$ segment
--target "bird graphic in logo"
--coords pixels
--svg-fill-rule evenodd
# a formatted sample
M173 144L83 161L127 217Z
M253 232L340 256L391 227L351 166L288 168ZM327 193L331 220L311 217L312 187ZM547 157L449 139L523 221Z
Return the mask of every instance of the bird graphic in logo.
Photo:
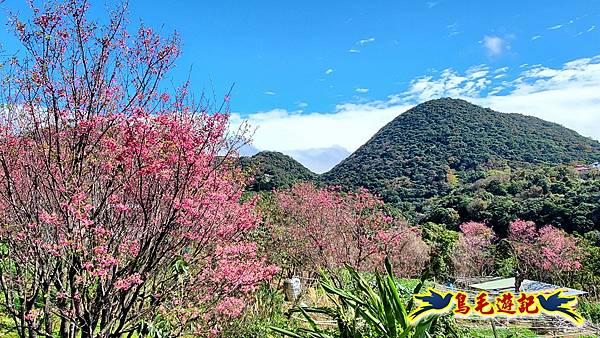
M428 293L415 295L414 298L418 303L415 309L409 316L410 321L414 323L427 316L433 314L439 314L447 312L451 308L453 295L452 293L440 293L429 287Z
M574 307L577 301L576 297L570 296L564 296L562 290L554 293L548 296L541 295L540 293L537 297L540 305L547 313L560 315L560 316L571 321L577 325L581 325L584 321L582 316L575 312Z

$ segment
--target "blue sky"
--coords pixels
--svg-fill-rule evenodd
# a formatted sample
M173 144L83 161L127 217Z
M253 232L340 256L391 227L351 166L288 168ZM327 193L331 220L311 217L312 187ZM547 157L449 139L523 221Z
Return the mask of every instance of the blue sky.
M176 30L183 36L183 54L173 75L175 80L183 80L190 74L196 91L206 90L221 95L235 82L232 104L235 124L246 118L256 127L255 146L260 149L280 150L292 155L314 170L324 171L355 149L392 118L416 103L440 96L461 97L503 111L527 113L561 123L591 137L600 138L600 81L597 56L600 52L600 1L260 1L132 1L129 6L132 24L142 22L166 33ZM0 38L7 51L17 48L6 31L1 30ZM22 1L8 0L1 7L26 11ZM105 1L92 2L93 15L104 16ZM549 102L548 97L558 100L557 93L565 96L558 102Z

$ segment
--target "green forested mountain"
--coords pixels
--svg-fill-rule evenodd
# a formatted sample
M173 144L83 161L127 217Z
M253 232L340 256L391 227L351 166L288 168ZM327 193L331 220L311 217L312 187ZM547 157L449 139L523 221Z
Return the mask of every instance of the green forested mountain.
M588 163L600 160L600 143L559 125L533 117L516 114L506 114L477 106L463 100L444 98L423 103L400 115L381 129L362 147L323 176L324 182L350 187L365 187L381 196L387 201L406 207L415 206L420 209L421 202L431 197L447 194L455 187L482 179L486 170L499 168L546 164L551 165L579 162Z
M316 181L317 175L289 156L278 152L268 151L264 151L249 157L241 157L243 169L249 171L254 178L254 181L248 189L254 191L269 191L278 188L286 188L290 187L295 183L301 181Z

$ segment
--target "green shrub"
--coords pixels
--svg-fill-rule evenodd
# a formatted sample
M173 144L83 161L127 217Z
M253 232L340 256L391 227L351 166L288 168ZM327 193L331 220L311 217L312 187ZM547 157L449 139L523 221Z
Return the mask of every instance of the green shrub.
M320 284L334 305L327 307L299 307L293 310L302 314L308 324L304 327L299 327L290 330L277 327L271 328L276 332L288 337L297 338L305 337L318 338L330 338L337 337L342 338L375 337L390 338L409 337L453 336L458 337L454 332L445 332L440 335L436 334L437 324L437 317L435 316L422 320L415 324L410 323L408 314L412 307L413 302L403 300L392 271L391 263L386 259L386 275L375 274L375 283L370 282L353 268L347 267L352 280L352 286L344 288L337 287L330 276L326 274L321 275L323 280ZM337 328L326 328L316 322L313 316L318 316L337 323ZM425 281L424 277L413 290L413 294L419 293Z
M600 303L596 302L592 302L584 299L579 299L578 309L583 316L589 321L595 324L600 324Z

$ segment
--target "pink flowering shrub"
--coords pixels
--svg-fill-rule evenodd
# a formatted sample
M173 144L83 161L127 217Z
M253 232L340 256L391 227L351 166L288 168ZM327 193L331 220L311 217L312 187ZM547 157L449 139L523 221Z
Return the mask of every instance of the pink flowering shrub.
M459 225L460 230L458 242L455 249L454 264L455 270L458 275L467 276L483 276L488 275L493 272L493 265L494 259L493 244L497 237L492 229L483 223L475 222L467 222Z
M110 22L104 25L86 20L87 3L74 0L33 10L33 20L25 23L14 17L12 24L26 51L24 58L13 59L2 84L4 105L0 111L0 275L1 307L13 319L19 336L105 337L143 330L142 322L151 322L159 315L171 323L173 336L191 331L203 335L214 332L217 321L241 315L249 298L261 282L269 280L277 270L257 254L257 247L247 236L256 227L260 218L254 210L255 200L240 202L245 179L234 165L232 144L240 144L228 134L228 112L220 110L210 115L205 107L193 102L184 86L173 96L158 92L160 81L179 53L177 37L165 40L144 26L131 36L124 28L124 8L111 12Z
M276 254L284 253L280 263L294 273L315 271L319 268L330 269L340 268L346 263L360 270L371 271L382 266L383 259L389 254L401 276L415 275L421 271L428 257L428 247L421 239L417 229L411 228L387 215L382 209L383 203L365 190L361 190L355 193L343 193L334 188L319 189L309 183L301 183L288 190L283 190L275 192L278 209L278 217L272 217L269 221L269 232L273 237L273 244Z
M518 268L523 274L530 274L539 275L550 274L555 277L563 274L581 269L581 263L584 254L578 246L575 238L567 234L562 230L549 225L544 226L538 229L535 223L530 221L516 220L509 225L509 229L508 240L512 247L517 260Z

